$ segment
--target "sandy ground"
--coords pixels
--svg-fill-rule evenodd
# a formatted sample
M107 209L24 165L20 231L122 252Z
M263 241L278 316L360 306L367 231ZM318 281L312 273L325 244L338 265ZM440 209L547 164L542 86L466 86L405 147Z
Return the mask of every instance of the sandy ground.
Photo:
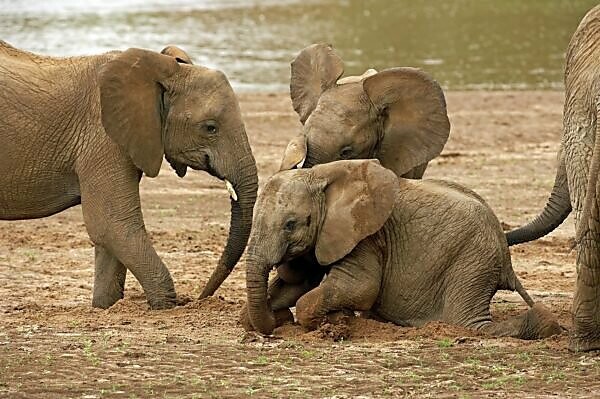
M243 261L214 297L199 302L196 298L215 265L226 238L229 209L228 196L221 181L194 171L181 180L165 164L159 178L143 180L141 187L146 224L157 249L171 271L180 297L187 304L168 311L149 311L138 282L129 274L125 299L106 311L90 308L93 274L93 248L85 230L79 206L44 220L0 222L0 397L20 398L185 397L252 397L327 398L420 396L425 397L523 397L566 396L591 397L600 395L600 357L596 354L574 354L567 351L568 334L540 341L526 342L513 339L490 339L462 329L434 322L419 330L359 319L351 324L349 340L335 341L329 328L306 334L299 326L283 326L271 339L245 333L237 323L238 313L245 298ZM474 189L487 200L507 227L518 226L531 218L542 207L553 183L555 156L560 135L563 96L558 92L451 92L446 95L453 132L442 156L432 162L426 176L453 180ZM575 279L571 219L547 238L512 249L514 268L531 294L554 311L566 329L570 326L570 308ZM301 128L286 94L245 94L239 97L262 181L275 172L287 140ZM505 318L522 312L527 308L515 293L497 293L492 307L494 317Z

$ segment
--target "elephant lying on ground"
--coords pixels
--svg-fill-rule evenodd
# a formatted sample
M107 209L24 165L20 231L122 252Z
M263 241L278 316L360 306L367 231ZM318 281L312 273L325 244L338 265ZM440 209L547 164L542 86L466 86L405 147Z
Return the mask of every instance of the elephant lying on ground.
M420 70L412 68L393 68L378 72L369 69L363 76L351 76L340 79L343 72L343 63L329 44L314 44L302 50L291 65L291 81L290 88L292 103L304 126L303 133L292 139L285 152L280 169L287 170L298 165L306 167L338 160L351 159L377 158L383 166L392 170L400 177L421 178L429 161L439 155L448 139L450 128L443 91L436 81Z
M565 100L563 120L563 134L558 157L558 166L554 186L546 206L539 216L526 225L507 234L508 244L513 245L537 239L549 233L561 224L574 209L576 237L578 247L577 268L577 286L573 306L574 327L569 349L582 351L600 349L600 226L597 222L600 218L600 180L598 176L600 165L600 52L600 6L595 6L583 19L573 36L567 49L565 73Z
M85 57L59 58L41 56L19 50L0 40L0 219L13 220L45 217L81 203L86 228L95 246L95 276L92 306L106 308L122 298L127 268L138 278L152 309L174 307L176 294L170 274L154 249L145 228L140 205L139 182L143 173L150 177L157 177L164 155L180 177L185 175L187 167L205 171L226 181L232 197L231 226L227 244L218 265L202 295L211 295L231 271L245 249L250 230L257 189L257 169L247 138L236 97L223 72L192 65L189 56L172 45L162 50L165 54L133 48L125 51Z
M247 256L247 307L242 314L242 325L268 335L278 325L293 318L289 308L295 306L299 323L310 329L317 328L327 315L339 311L369 311L377 317L405 326L420 326L429 321L440 320L479 330L494 335L533 339L545 337L562 331L553 316L539 304L535 305L514 274L507 245L499 222L490 209L478 195L456 184L444 181L399 179L375 160L354 160L329 163L310 168L280 172L268 181L258 199ZM498 289L516 290L531 307L525 314L504 322L492 322L489 309L490 301ZM272 267L277 267L277 275L267 288L267 278Z

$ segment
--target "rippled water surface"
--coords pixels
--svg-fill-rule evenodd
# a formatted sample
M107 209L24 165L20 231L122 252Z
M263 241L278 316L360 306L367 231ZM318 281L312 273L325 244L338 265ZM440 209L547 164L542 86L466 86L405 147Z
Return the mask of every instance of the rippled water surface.
M564 53L569 39L585 12L598 2L590 0L462 0L449 1L397 0L338 1L296 0L195 0L66 0L30 1L0 0L0 38L16 46L37 52L55 55L89 54L134 46L159 50L167 44L176 44L188 50L195 62L224 70L237 89L255 91L287 90L289 76L289 62L301 48L314 42L325 41L334 44L345 61L347 73L360 73L368 67L417 66L429 71L447 88L458 89L497 88L561 88Z

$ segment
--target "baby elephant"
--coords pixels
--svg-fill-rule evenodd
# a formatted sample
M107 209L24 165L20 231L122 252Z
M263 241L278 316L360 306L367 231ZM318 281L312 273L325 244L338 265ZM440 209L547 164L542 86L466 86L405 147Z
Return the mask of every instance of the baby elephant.
M479 330L497 336L510 336L525 339L537 339L558 333L562 330L548 310L533 302L516 277L512 267L507 243L498 220L482 198L473 192L454 183L435 180L414 180L399 178L391 171L382 167L377 160L348 160L277 173L268 181L257 202L247 258L247 307L242 314L242 325L268 335L278 326L293 318L289 308L295 306L299 323L310 329L317 328L329 314L340 311L368 311L375 316L403 326L420 326L432 320L439 320ZM489 308L491 299L498 289L517 290L531 308L525 314L504 322L492 322ZM267 288L268 273L277 266L277 275Z

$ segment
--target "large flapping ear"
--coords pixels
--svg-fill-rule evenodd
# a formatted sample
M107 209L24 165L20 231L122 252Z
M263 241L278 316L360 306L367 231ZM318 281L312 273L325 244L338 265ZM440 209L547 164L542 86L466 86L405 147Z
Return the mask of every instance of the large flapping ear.
M162 127L162 119L161 114L163 89L161 82L174 74L179 67L175 58L150 51L132 48L118 55L102 67L99 74L99 80L102 123L107 134L113 140L130 156L134 164L148 176L153 177L158 176L164 152L161 135Z
M376 160L349 160L335 162L314 166L312 171L318 180L322 179L326 180L325 189L325 216L317 238L315 253L320 264L328 265L346 256L362 240L378 231L390 216L393 209L398 190L398 178L393 172L385 168Z
M367 78L363 82L363 87L382 118L384 131L380 148L379 159L384 166L393 170L400 177L415 167L431 160L440 154L448 138L450 130L450 123L447 115L446 104L443 92L439 84L425 73L415 68L402 67L385 70Z
M324 44L314 44L303 49L293 61L291 64L291 72L290 91L293 107L300 117L301 122L303 125L317 105L318 100L322 92L334 85L338 79L343 73L343 62L330 44Z
M306 136L302 133L291 139L287 146L282 160L280 166L279 171L293 169L294 167L301 168L306 158L307 151Z
M161 51L161 54L167 55L175 58L178 63L182 63L186 64L193 65L191 58L185 51L178 47L173 45L169 45Z

